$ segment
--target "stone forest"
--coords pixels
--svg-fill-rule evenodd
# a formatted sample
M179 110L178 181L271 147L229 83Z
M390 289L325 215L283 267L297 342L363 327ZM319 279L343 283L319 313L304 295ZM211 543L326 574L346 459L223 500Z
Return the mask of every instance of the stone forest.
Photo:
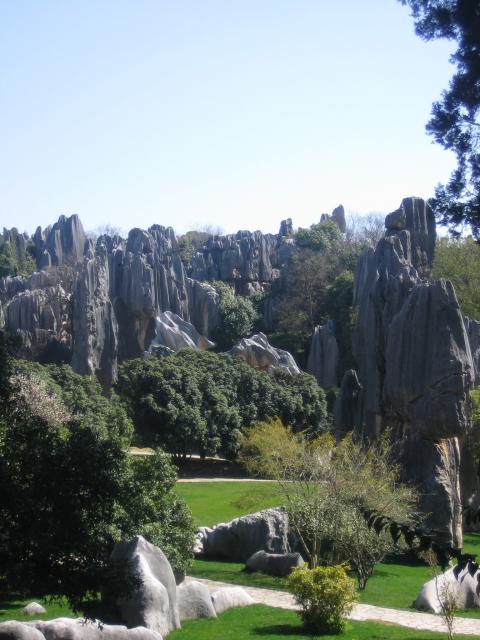
M455 611L464 611L462 633L477 633L475 612L480 610L476 555L479 494L479 404L475 389L480 377L480 322L464 314L470 300L464 280L446 259L479 251L473 241L438 238L434 213L424 199L409 197L383 221L372 216L355 229L341 205L308 228L295 230L291 220L282 221L277 235L246 231L224 236L194 231L177 238L172 227L133 228L125 239L116 233L86 234L78 216L64 217L30 237L13 229L3 231L0 294L4 430L1 444L3 589L18 599L31 597L18 618L0 623L1 638L163 637L191 620L216 618L229 608L272 605L273 611L300 608L305 625L329 634L344 630L344 618L382 620L418 629L444 629L447 595L455 594ZM341 615L328 623L321 617L322 580L338 585ZM326 571L310 594L302 572ZM382 586L381 567L395 567L400 573ZM395 610L410 607L431 612L425 620ZM395 592L402 580L412 581L408 597L402 600ZM61 617L48 620L50 603L60 603ZM361 606L385 606L366 618ZM233 490L241 497L230 502L223 492Z

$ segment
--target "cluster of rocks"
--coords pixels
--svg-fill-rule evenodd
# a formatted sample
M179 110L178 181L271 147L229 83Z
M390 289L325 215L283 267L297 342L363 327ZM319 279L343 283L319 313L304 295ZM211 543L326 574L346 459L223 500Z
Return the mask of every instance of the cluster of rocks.
M276 576L287 576L294 567L301 566L304 561L300 553L294 551L297 545L297 540L290 528L288 514L283 508L271 508L259 512L236 518L230 522L217 524L214 528L202 527L198 531L196 541L196 555L205 558L221 558L239 562L244 562L248 571L259 571Z
M392 430L397 458L403 467L405 479L419 487L421 512L427 514L427 525L441 534L443 541L461 547L462 535L462 501L467 504L478 487L461 487L460 461L463 457L467 465L471 448L463 446L469 435L469 390L475 381L475 369L467 326L451 283L444 280L434 281L430 278L434 255L436 235L434 214L428 205L418 197L404 199L399 209L386 217L386 233L375 249L367 249L360 258L355 274L354 297L357 319L352 338L352 348L359 370L345 373L336 410L336 424L339 435L353 430L357 436L371 442L376 440L387 427Z
M48 621L20 622L8 621L0 624L0 640L98 640L104 639L127 640L160 640L174 630L180 628L182 620L201 618L213 618L229 608L254 604L254 600L241 587L225 587L211 593L205 585L196 581L184 582L177 586L173 570L161 549L148 542L139 535L130 540L116 543L110 561L123 570L123 582L114 585L123 595L114 598L120 619L126 626L105 624L83 619L60 618ZM43 612L36 606L27 611L27 615L38 615ZM113 598L107 586L104 591L104 598Z
M78 373L97 375L107 389L115 379L118 360L141 356L157 338L155 346L172 349L189 344L190 332L181 321L192 324L194 330L208 341L219 322L218 306L219 296L209 281L222 280L235 288L236 292L246 295L280 286L282 271L296 252L291 219L282 221L279 234L240 231L236 234L210 237L186 265L182 262L180 248L172 228L155 225L146 230L132 228L126 240L118 236L101 235L95 242L86 235L78 216L61 216L55 224L43 230L39 227L31 238L26 235L4 231L3 237L14 242L19 252L34 254L39 272L27 278L0 278L0 328L5 326L21 336L23 345L19 356L41 360L69 362ZM271 328L276 296L270 296L265 312L265 326ZM330 217L343 229L345 222L343 208L339 206Z

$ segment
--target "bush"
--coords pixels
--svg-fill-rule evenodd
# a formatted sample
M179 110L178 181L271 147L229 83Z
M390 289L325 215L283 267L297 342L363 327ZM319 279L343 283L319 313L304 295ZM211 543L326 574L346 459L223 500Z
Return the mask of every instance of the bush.
M326 567L318 567L314 569L299 568L294 570L287 579L287 586L294 596L297 602L302 608L301 617L307 629L313 632L323 634L334 634L341 633L345 627L345 619L352 609L356 598L356 592L353 580L347 576L346 568L342 565Z
M220 298L218 308L220 319L219 325L212 336L217 344L218 349L223 350L229 349L242 338L251 335L254 325L258 318L257 312L250 298L244 297L239 295L235 295L234 291L226 284L220 281L214 281L213 285L219 294Z

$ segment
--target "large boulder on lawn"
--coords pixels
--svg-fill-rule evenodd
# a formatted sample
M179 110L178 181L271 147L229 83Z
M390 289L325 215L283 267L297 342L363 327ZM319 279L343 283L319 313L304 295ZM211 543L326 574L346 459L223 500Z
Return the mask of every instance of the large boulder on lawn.
M0 640L45 640L43 634L34 627L28 625L17 621L7 621L0 624Z
M31 623L26 623L41 632L42 637L46 640L159 640L163 640L160 634L144 627L136 627L130 629L121 625L108 625L94 621L81 618L74 619L70 618L59 618L48 621L38 621Z
M256 603L255 602L252 597L241 587L226 587L213 592L211 596L215 610L217 615L230 608L248 606Z
M231 560L244 562L260 549L270 553L287 553L291 551L292 538L289 532L288 513L282 508L271 508L235 519L228 523L218 525L212 531L206 532L203 538L203 555L210 557L223 557Z
M212 601L209 589L203 584L197 581L183 582L177 589L177 599L180 621L187 619L206 618L216 618L216 613Z
M301 566L305 562L299 552L280 554L273 554L260 550L251 556L246 562L246 569L253 572L260 571L269 575L279 577L284 577L289 575L293 568Z
M439 613L441 612L440 598L443 598L446 591L455 594L458 608L463 609L480 608L480 597L477 593L480 575L480 571L477 571L472 577L467 568L464 568L459 574L456 579L453 568L432 579L424 584L419 595L414 603L414 608Z
M176 583L174 574L168 561L161 549L148 542L141 536L136 536L132 540L119 542L115 546L111 555L111 561L124 568L126 581L124 587L125 591L128 595L120 597L117 602L122 619L129 627L142 626L165 636L171 631L180 627L176 595Z
M40 615L47 613L46 609L40 604L36 602L32 602L22 608L22 613L29 616Z

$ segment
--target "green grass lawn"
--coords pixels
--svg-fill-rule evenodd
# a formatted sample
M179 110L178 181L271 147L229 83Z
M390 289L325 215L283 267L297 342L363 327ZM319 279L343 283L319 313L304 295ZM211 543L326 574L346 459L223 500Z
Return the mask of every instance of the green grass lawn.
M6 596L0 594L0 622L11 620L25 621L34 619L45 620L61 617L78 617L70 608L66 600L49 602L49 600L41 597L35 596L26 599L20 596ZM47 610L46 614L32 616L25 616L21 611L24 606L33 601L38 602Z
M212 526L221 522L227 522L236 517L261 510L270 507L277 506L282 503L276 483L264 482L191 482L189 483L177 483L176 492L184 498L191 510L195 520L199 526Z
M318 636L307 635L303 630L299 616L295 612L267 607L263 605L253 605L248 607L227 610L216 619L187 621L182 623L182 629L173 632L168 636L168 640L244 640L265 638L265 640L304 640ZM347 631L340 636L330 635L322 635L320 640L444 640L447 635L443 634L417 631L394 625L386 625L378 623L352 621L348 623ZM466 640L467 636L456 636L457 640Z

